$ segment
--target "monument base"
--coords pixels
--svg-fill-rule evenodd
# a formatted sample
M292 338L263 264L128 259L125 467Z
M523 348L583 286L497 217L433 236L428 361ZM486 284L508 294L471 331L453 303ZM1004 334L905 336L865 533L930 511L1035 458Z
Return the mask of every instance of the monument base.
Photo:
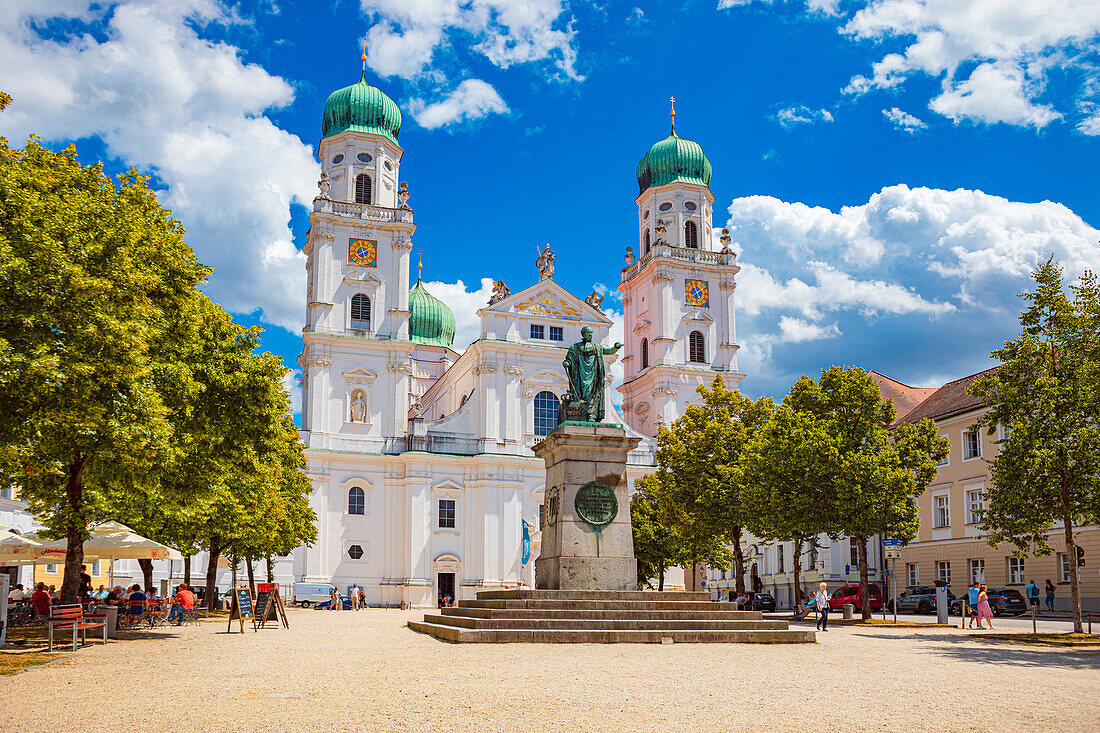
M594 590L627 591L637 588L637 563L634 556L626 466L627 455L641 440L627 436L622 426L606 424L577 424L563 423L536 445L533 450L546 464L545 516L540 557L536 561L536 588L552 590Z

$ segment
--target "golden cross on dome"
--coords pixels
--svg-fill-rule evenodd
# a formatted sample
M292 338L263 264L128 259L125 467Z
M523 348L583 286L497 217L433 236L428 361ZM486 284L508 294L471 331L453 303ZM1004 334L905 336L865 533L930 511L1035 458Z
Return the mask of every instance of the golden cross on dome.
M421 281L421 277L423 264L422 263L422 250L418 250L418 283L422 282Z
M366 48L366 39L361 40L362 55L361 53L362 70L365 78L365 69L367 58L365 50Z
M675 120L675 114L676 116L675 107L675 97L670 95L670 114L672 121L672 127L674 132Z

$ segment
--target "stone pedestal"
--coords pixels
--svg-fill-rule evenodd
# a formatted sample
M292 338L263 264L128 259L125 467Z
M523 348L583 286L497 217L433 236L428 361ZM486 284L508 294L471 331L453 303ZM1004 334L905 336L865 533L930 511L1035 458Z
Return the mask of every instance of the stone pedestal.
M628 437L622 426L610 424L577 424L563 423L533 448L536 455L544 459L546 468L545 510L541 554L536 561L536 589L633 591L637 585L637 564L634 554L626 469L627 455L641 440ZM611 494L617 505L610 522L602 523L610 514ZM581 514L577 507L577 493L582 492ZM603 526L594 526L592 519Z

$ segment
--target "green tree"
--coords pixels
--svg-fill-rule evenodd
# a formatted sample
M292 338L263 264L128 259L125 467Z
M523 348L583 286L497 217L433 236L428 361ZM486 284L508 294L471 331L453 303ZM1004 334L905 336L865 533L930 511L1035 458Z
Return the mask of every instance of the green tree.
M741 494L742 475L738 465L744 446L766 422L775 406L767 396L754 401L727 387L717 376L710 387L701 386L697 389L703 400L703 405L692 405L668 428L661 428L658 433L657 468L651 486L675 537L682 565L691 567L693 588L696 565L703 562L716 566L729 565L732 554L738 592L744 591L744 562L740 539L747 519Z
M75 600L88 523L110 513L105 485L140 485L165 461L171 430L166 407L156 386L160 355L155 347L167 329L182 317L196 287L209 274L183 240L183 228L159 204L146 179L131 171L112 182L99 165L81 166L72 147L55 153L31 139L23 150L13 149L0 137L0 405L0 479L16 486L51 534L66 537L68 549L61 595L64 601Z
M969 390L989 408L977 423L993 434L1003 425L1008 436L1000 442L999 454L989 462L993 482L987 489L982 528L987 531L989 544L1011 543L1019 553L1049 554L1052 525L1059 521L1070 560L1070 579L1075 634L1083 631L1074 529L1082 524L1100 522L1100 431L1096 430L1100 404L1096 389L1100 372L1100 289L1094 276L1088 272L1072 290L1072 298L1065 292L1061 268L1049 259L1032 274L1037 287L1023 296L1030 304L1021 315L1022 334L991 353L1000 363L999 369L976 380Z
M798 411L781 404L768 422L747 445L741 464L743 475L743 496L748 529L762 539L794 543L793 565L796 593L801 593L801 553L804 546L815 541L820 534L831 531L831 475L839 454L834 434L812 414Z
M811 415L828 434L830 439L822 447L834 461L825 489L831 500L828 509L831 534L846 534L857 540L863 619L871 618L867 554L867 542L872 535L883 534L904 538L915 537L919 524L916 501L936 475L938 460L947 454L948 442L936 434L935 424L926 418L917 424L900 424L892 432L888 429L895 416L893 403L883 398L875 381L863 369L834 366L822 371L819 381L804 376L795 383L783 404L794 410Z
M669 528L670 522L662 515L660 505L651 486L656 479L652 475L639 478L636 482L637 489L631 498L631 516L634 550L638 565L638 581L640 585L648 584L655 576L658 580L658 590L663 591L666 571L668 567L677 563L679 554L674 544L675 537Z

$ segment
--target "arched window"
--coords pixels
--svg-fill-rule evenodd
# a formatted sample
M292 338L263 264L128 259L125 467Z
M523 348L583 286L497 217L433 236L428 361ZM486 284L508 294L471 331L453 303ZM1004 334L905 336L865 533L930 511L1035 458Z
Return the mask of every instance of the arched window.
M370 176L366 174L360 174L356 176L355 187L355 203L372 203L371 199L372 189L372 182Z
M641 368L644 369L649 366L649 358L648 347L649 349L648 339L643 338L640 350Z
M698 231L696 223L690 220L685 223L685 247L698 249Z
M370 330L371 308L371 304L368 296L361 294L357 294L352 297L351 301L350 328L355 329Z
M703 335L698 331L692 331L689 336L689 362L706 363L705 346L705 340Z
M644 239L644 250L643 254L648 254L650 250L651 246L651 238L649 229L647 228L645 232Z
M559 399L551 391L542 391L534 396L534 429L535 435L543 436L547 435L557 426Z
M365 494L363 489L354 485L348 492L348 514L357 515L365 515Z

